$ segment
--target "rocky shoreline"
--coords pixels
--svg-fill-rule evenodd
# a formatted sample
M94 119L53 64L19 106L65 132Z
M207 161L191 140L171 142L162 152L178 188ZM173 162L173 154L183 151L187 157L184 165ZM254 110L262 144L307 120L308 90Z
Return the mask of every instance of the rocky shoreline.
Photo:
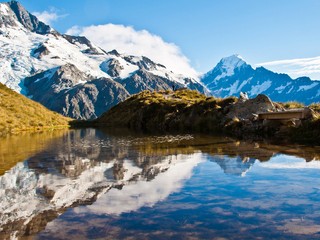
M76 121L72 125L76 127L83 126L117 128L127 128L140 131L157 132L202 132L210 134L224 134L242 139L246 139L261 140L265 139L286 142L292 142L316 145L320 145L320 118L318 113L309 108L299 109L304 112L304 117L299 119L266 120L259 117L260 113L271 113L288 112L289 110L284 108L282 104L274 102L265 95L261 94L252 99L248 99L245 95L241 95L239 98L231 97L223 99L208 97L195 91L184 89L173 91L164 91L156 92L144 91L129 98L125 101L117 105L97 119L93 121L83 122Z

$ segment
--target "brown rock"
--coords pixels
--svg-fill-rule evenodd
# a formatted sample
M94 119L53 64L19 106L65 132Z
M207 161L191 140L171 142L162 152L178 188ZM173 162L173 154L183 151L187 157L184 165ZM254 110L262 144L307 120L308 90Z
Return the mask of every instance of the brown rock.
M265 95L261 94L259 94L256 98L252 99L250 99L244 102L240 102L240 101L230 106L230 109L228 115L227 113L227 118L233 119L232 118L236 117L240 119L252 119L253 115L253 114L257 114L261 112L273 112L277 110L276 106L274 104L270 99L270 98Z

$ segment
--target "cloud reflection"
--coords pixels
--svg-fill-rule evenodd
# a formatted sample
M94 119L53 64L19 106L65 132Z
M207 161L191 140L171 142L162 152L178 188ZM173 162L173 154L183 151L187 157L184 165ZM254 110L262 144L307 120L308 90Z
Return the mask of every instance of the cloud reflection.
M320 169L320 161L318 160L314 160L307 162L305 159L292 156L284 155L285 154L280 154L278 155L273 157L270 161L266 162L260 163L259 164L260 167L274 169Z
M118 215L126 212L135 211L142 207L151 207L158 202L167 198L171 194L178 191L182 188L185 181L191 177L193 168L204 161L201 153L196 153L196 154L167 157L165 161L163 161L161 165L155 165L155 167L159 167L163 173L158 175L156 178L150 181L140 181L132 182L125 186L120 190L116 189L112 189L99 198L94 204L85 207L81 209L77 209L78 213L79 211L90 212L96 214L114 214Z

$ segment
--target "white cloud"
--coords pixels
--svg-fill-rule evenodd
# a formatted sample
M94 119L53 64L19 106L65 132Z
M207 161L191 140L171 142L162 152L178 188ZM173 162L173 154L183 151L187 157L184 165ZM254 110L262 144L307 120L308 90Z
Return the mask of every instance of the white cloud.
M142 55L148 57L158 63L165 65L168 69L173 71L173 72L195 77L199 74L191 66L187 57L183 55L179 47L175 44L166 42L160 37L145 30L136 31L133 27L121 25L109 24L104 25L96 25L85 27L74 26L65 33L72 35L81 35L85 36L97 45L108 51L115 49L119 52L131 55Z
M263 66L273 71L290 74L289 75L294 78L295 78L303 76L307 76L313 79L320 80L320 56L316 57L310 58L288 59L290 60L283 60L267 62L256 64L256 66Z
M57 9L53 8L52 7L49 11L37 12L33 12L32 14L36 16L39 20L47 24L48 25L52 25L52 23L56 21L60 18L67 16L65 15L58 15L58 13Z
M294 156L291 156L283 154L280 154L273 157L267 162L257 162L257 166L258 165L264 168L277 169L320 169L320 161L317 159L313 159L312 161L308 161L305 159Z

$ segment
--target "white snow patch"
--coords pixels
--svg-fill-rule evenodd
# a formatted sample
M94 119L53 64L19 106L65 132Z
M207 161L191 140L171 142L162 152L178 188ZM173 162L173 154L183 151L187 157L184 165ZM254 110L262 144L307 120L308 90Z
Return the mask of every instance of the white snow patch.
M8 4L2 3L0 5L0 9L1 15L5 15L3 16L9 15L9 9L7 5Z
M229 94L232 95L236 93L237 93L237 89L239 82L239 80L236 80L230 88Z
M294 88L294 86L292 86L287 93L291 93Z
M293 83L288 82L286 85L282 85L274 89L277 91L279 92L277 93L282 93L285 88L292 84Z
M302 91L303 90L304 91L309 90L317 86L318 86L319 82L315 82L309 85L300 86L298 90L298 91Z
M239 93L243 87L247 84L247 82L251 80L253 78L248 78L250 79L244 80L239 86L239 80L237 80L232 84L230 88L228 88L229 92L229 95L233 95ZM225 88L224 90L226 90Z
M229 76L231 76L234 74L234 70L247 63L242 59L242 57L238 55L232 55L232 56L224 58L219 62L222 64L221 69L222 73L214 79L216 80L220 80L219 79Z
M267 81L266 81L259 85L253 86L252 87L250 91L250 96L253 96L261 93L265 91L269 88L271 87L272 83L273 82L269 80Z
M240 85L237 90L237 92L240 92L245 85L252 79L252 77L248 79L243 81Z

